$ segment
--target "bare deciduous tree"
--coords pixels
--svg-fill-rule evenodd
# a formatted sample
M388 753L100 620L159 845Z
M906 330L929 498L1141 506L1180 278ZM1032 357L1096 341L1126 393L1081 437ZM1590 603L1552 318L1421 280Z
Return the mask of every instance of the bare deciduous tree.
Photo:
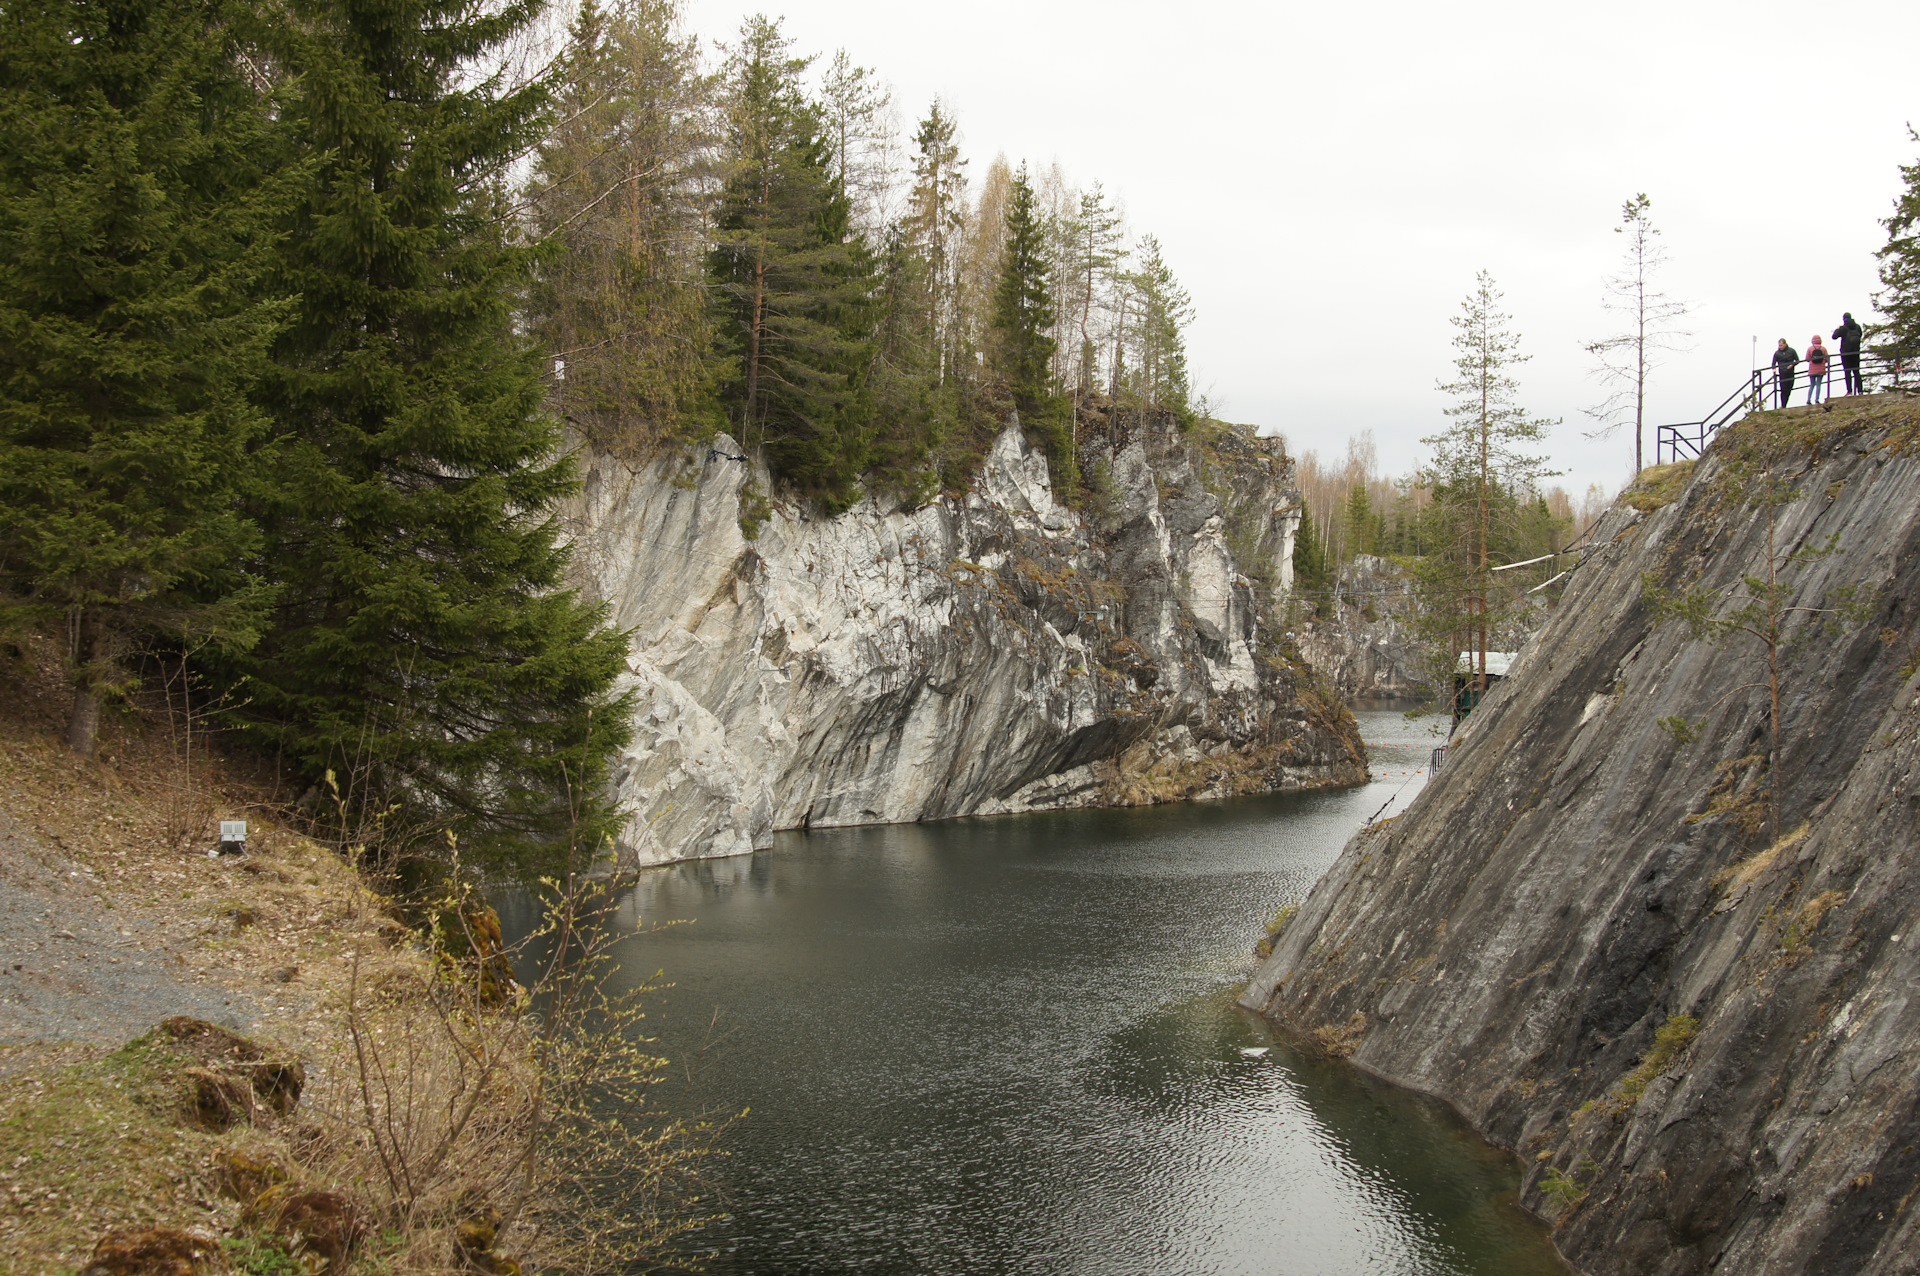
M1601 423L1588 438L1607 438L1631 422L1634 433L1634 473L1643 469L1643 444L1647 383L1661 353L1682 349L1690 333L1676 326L1691 308L1657 289L1654 278L1668 260L1650 216L1650 198L1642 192L1623 204L1622 221L1614 230L1626 238L1627 250L1621 268L1606 280L1603 307L1624 320L1624 327L1613 335L1586 344L1584 348L1598 361L1592 375L1611 390L1603 401L1585 412Z

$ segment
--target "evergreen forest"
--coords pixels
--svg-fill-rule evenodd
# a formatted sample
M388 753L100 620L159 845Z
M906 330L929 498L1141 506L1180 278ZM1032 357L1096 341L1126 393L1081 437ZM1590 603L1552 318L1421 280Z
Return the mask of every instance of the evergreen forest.
M1192 306L1152 236L1134 236L1103 187L1001 158L972 171L953 112L936 100L908 127L875 70L796 49L776 20L755 15L715 48L688 33L675 0L589 0L569 15L528 0L483 7L436 0L72 0L0 8L0 633L18 658L32 632L59 648L72 688L69 746L89 755L101 720L158 677L174 679L314 814L382 847L431 845L456 832L463 857L501 871L541 873L609 828L598 777L624 738L623 641L598 605L570 590L557 509L577 485L571 453L584 443L637 460L725 432L764 458L782 491L835 513L868 492L909 502L963 487L1010 410L1051 457L1067 499L1075 499L1079 423L1133 410L1195 419L1182 333Z

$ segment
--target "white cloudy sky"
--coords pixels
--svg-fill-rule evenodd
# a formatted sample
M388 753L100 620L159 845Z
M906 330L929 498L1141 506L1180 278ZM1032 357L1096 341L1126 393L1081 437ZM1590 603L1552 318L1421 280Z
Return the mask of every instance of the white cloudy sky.
M1590 481L1617 488L1631 467L1629 442L1589 443L1581 410L1598 398L1581 344L1610 330L1598 301L1621 240L1610 232L1625 197L1647 191L1669 255L1669 290L1693 302L1694 348L1659 373L1649 412L1658 421L1698 417L1745 376L1752 343L1830 333L1843 311L1870 312L1883 219L1899 189L1898 165L1920 159L1905 125L1920 122L1920 4L1857 0L1833 3L1387 4L1150 4L1124 0L980 0L934 6L863 0L769 0L802 52L846 50L892 83L908 127L936 94L952 105L977 174L994 155L1062 164L1076 183L1099 179L1124 199L1133 227L1155 233L1199 312L1188 341L1197 381L1229 418L1283 431L1296 448L1340 455L1351 432L1373 430L1386 469L1410 470L1439 419L1453 313L1481 267L1496 276L1532 361L1520 370L1524 406L1562 420L1550 449L1576 494ZM689 0L690 28L709 37L729 35L755 6L735 0Z

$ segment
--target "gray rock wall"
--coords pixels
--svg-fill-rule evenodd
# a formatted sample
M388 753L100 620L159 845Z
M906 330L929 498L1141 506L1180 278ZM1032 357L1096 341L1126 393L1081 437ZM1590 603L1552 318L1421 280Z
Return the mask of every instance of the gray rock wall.
M1291 560L1291 465L1276 449L1237 434L1214 449L1230 459L1208 464L1180 434L1151 431L1099 449L1106 485L1093 523L1055 501L1045 460L1013 424L1000 433L971 491L907 510L872 498L840 517L822 518L803 505L778 501L750 539L740 524L742 489L769 478L724 434L707 454L666 456L634 468L609 455L591 456L571 522L583 587L612 604L614 622L633 631L626 686L636 697L635 734L612 779L629 818L619 849L631 863L736 854L768 845L775 830L1136 802L1360 782L1365 764L1350 714L1320 699L1304 666L1263 619L1266 589L1234 559L1229 532L1251 526L1262 578Z
M1296 630L1301 652L1315 668L1324 672L1343 696L1353 699L1428 699L1437 693L1428 681L1412 620L1418 605L1411 595L1411 578L1388 560L1360 553L1341 570L1335 597L1324 602L1322 617L1302 620Z
M1367 1069L1447 1099L1528 1165L1524 1203L1554 1221L1561 1249L1587 1273L1910 1272L1920 1261L1920 777L1920 625L1920 462L1913 400L1884 396L1831 413L1766 414L1719 441L1674 504L1608 514L1555 612L1508 679L1466 723L1445 767L1403 816L1358 834L1281 934L1242 1002L1310 1034ZM1807 561L1795 578L1797 604L1815 606L1854 586L1873 594L1872 618L1829 630L1818 617L1796 615L1783 665L1783 758L1775 784L1787 835L1771 847L1762 822L1767 698L1758 644L1696 642L1680 624L1656 625L1642 579L1735 592L1766 567L1765 518L1726 490L1730 446L1760 428L1792 437L1793 500L1779 510L1779 546L1834 551ZM1703 723L1699 742L1679 744L1660 719Z

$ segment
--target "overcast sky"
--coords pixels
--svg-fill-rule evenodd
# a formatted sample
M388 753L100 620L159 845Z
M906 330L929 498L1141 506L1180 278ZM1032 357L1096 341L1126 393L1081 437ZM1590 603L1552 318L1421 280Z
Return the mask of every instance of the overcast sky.
M768 7L805 53L845 50L891 83L908 131L936 94L953 107L976 179L997 152L1042 165L1058 159L1076 185L1099 179L1124 201L1133 230L1154 233L1197 307L1188 345L1196 383L1228 418L1282 431L1295 449L1341 456L1350 433L1371 429L1389 472L1417 466L1446 401L1433 384L1450 372L1449 322L1482 267L1494 273L1531 361L1519 369L1524 407L1560 419L1549 449L1576 495L1591 481L1616 489L1631 471L1631 441L1589 442L1583 409L1600 398L1581 344L1611 331L1600 294L1623 244L1611 231L1626 197L1646 191L1670 258L1668 290L1692 303L1693 348L1656 374L1650 419L1696 419L1743 379L1757 335L1763 361L1778 336L1803 349L1812 332L1831 333L1844 309L1866 318L1901 164L1920 160L1906 124L1920 121L1920 3L1737 4L1148 4L1114 0L979 0L934 6L858 0L792 0ZM689 26L704 37L729 37L752 4L690 0Z

